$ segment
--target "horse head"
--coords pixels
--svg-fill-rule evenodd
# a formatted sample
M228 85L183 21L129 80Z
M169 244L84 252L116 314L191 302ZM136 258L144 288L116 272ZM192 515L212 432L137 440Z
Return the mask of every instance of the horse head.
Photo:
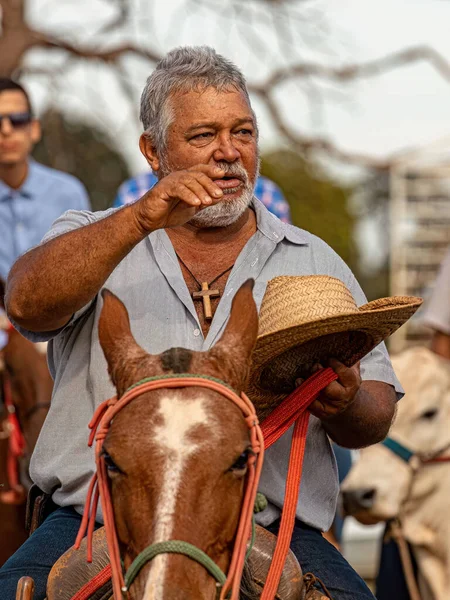
M183 540L205 552L225 573L228 569L241 508L250 442L248 427L239 408L216 391L199 387L174 389L161 389L143 393L115 416L103 445L109 480L115 521L122 559L126 569L141 551L152 544L172 540ZM236 294L227 326L219 342L206 353L175 348L158 355L150 355L138 345L132 335L127 310L119 299L107 290L103 292L104 304L99 323L99 339L107 361L110 375L120 398L131 385L144 378L183 373L190 373L221 379L239 393L246 388L252 350L256 342L258 323L256 307L252 295L253 284L249 280ZM209 600L216 597L215 581L202 566L186 556L175 554L160 554L143 568L130 589L131 599Z

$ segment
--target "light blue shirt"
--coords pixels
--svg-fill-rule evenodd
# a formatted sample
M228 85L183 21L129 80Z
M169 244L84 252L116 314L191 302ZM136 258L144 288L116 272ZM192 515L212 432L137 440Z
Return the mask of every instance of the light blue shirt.
M233 297L241 285L249 278L255 279L253 294L259 308L268 282L274 276L324 274L339 278L350 290L359 306L366 303L366 298L349 268L327 244L308 232L283 223L266 209L261 202L254 199L252 204L256 214L257 230L241 252L230 274L207 336L203 335L191 295L184 280L176 254L165 230L156 230L135 246L113 271L104 285L124 302L129 312L132 331L138 343L149 352L156 354L173 347L182 347L205 352L220 338L229 316ZM42 490L53 494L53 499L59 506L73 506L81 513L85 501L87 489L95 468L94 449L87 446L88 424L97 406L115 393L108 375L106 362L98 340L98 320L103 306L100 292L91 303L75 314L70 322L59 331L35 333L18 328L30 341L49 341L48 352L49 367L55 382L51 407L39 437L31 462L31 478ZM311 526L325 530L329 528L334 517L338 492L338 482L335 460L326 432L317 418L311 415L308 433L297 517ZM284 501L284 491L292 433L292 428L267 450L259 489L269 499L269 507L259 515L259 521L266 525L277 518ZM384 344L380 344L361 361L361 376L363 380L378 380L393 385L400 397L402 389L394 374ZM71 211L56 221L45 240L105 218L119 208L93 213Z
M34 161L30 161L28 176L20 189L13 189L0 180L0 277L5 280L11 267L17 258L31 248L39 244L56 219L69 209L84 210L90 210L90 205L87 193L81 182L71 175L49 168Z

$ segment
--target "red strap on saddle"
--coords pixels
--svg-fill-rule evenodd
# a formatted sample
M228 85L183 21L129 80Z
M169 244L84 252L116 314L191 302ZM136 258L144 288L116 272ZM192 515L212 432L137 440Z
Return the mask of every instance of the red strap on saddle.
M112 569L110 564L105 567L89 581L70 599L73 600L89 600L94 594L96 592L111 579L112 573Z
M276 547L265 585L260 600L273 600L276 595L292 537L299 494L309 419L308 408L322 390L330 383L338 378L335 372L330 368L326 368L315 373L293 392L267 417L261 425L266 449L274 443L295 423L292 439L284 502Z

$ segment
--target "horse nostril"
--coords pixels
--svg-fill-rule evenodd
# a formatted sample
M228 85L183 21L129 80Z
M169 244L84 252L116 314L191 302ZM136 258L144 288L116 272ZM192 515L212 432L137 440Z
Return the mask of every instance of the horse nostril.
M373 505L373 501L375 497L376 490L372 488L361 493L361 502L367 504L371 506Z
M342 492L342 505L345 514L352 515L357 513L362 510L368 510L373 506L376 494L376 488L364 489L348 490Z

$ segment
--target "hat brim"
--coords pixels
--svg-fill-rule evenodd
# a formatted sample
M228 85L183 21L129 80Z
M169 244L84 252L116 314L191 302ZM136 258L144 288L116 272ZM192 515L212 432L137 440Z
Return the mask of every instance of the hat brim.
M380 343L392 334L414 314L421 304L421 299L409 297L396 297L376 300L363 306L356 312L320 319L259 336L255 348L249 385L247 393L254 404L260 419L265 418L295 387L295 379L308 377L314 364L326 364L329 358L334 358L350 367L364 357Z

